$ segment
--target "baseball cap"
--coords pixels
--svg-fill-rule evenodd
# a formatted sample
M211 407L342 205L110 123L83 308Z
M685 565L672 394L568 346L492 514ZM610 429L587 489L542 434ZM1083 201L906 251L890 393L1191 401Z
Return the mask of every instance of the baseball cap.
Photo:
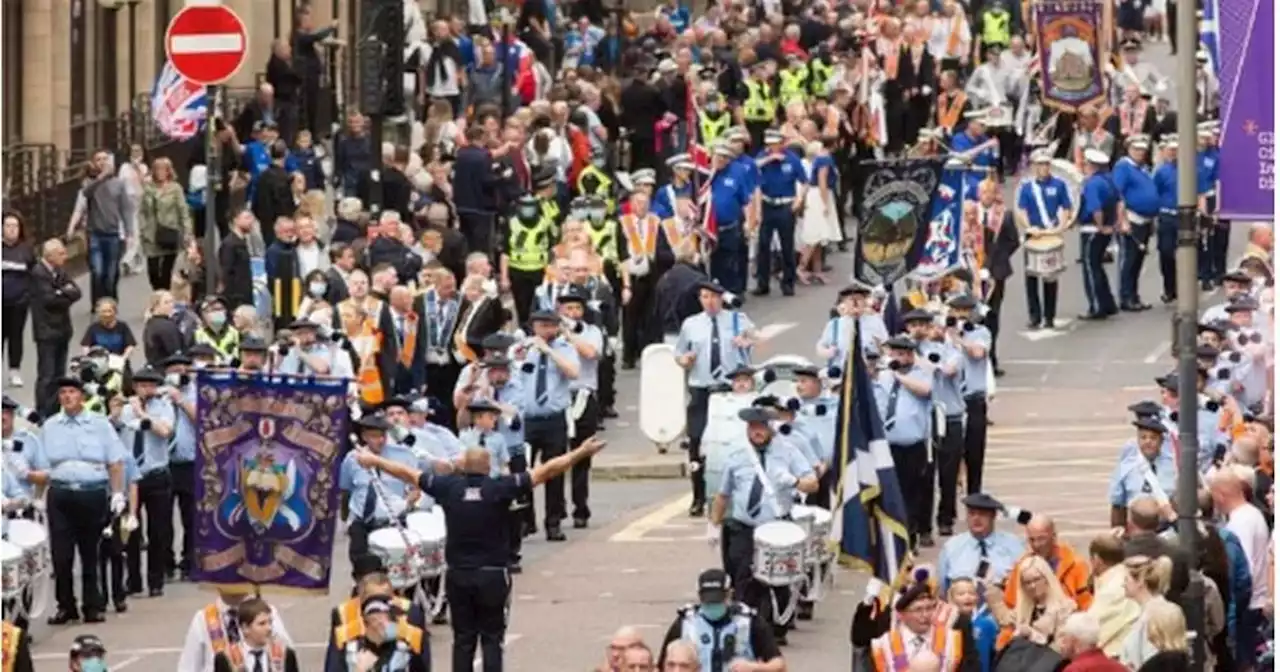
M702 572L698 578L698 595L701 602L711 603L723 601L727 598L731 585L730 579L726 572L720 569L709 569Z

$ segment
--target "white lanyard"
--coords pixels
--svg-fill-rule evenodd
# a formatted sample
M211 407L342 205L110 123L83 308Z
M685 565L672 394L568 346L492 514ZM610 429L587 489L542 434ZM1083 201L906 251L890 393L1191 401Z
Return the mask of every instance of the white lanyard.
M1042 191L1038 181L1033 178L1031 182L1034 200L1043 225L1046 229L1052 227L1053 223L1050 217L1044 200Z
M756 477L761 481L765 494L770 503L770 506L778 517L784 516L778 505L778 500L776 491L771 481L763 467L763 463L767 458L765 455L757 453L758 456L752 456L752 463L756 473Z

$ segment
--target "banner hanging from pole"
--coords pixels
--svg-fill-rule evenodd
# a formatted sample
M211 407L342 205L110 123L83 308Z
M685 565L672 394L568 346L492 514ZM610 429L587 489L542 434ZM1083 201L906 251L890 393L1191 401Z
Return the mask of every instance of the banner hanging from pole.
M943 163L941 158L865 161L862 165L865 179L861 187L862 193L858 241L855 251L854 273L856 280L868 286L888 286L915 270L922 256L930 228L933 200L941 179Z
M1068 112L1075 112L1084 107L1106 101L1106 89L1103 71L1106 55L1102 50L1102 34L1104 30L1102 3L1097 0L1041 0L1035 4L1035 18L1038 52L1042 76L1042 99L1045 106Z
M923 253L915 270L916 275L925 279L938 278L961 263L961 240L964 199L964 170L949 168L944 170L931 207L932 215Z
M1219 216L1230 220L1274 221L1275 159L1274 149L1275 73L1275 0L1233 0L1219 6L1218 35L1221 58L1221 155L1219 195Z

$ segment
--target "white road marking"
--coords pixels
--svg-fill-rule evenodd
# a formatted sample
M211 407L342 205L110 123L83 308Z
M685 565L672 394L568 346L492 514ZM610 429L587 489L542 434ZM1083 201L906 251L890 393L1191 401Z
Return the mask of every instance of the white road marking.
M1143 360L1143 364L1156 364L1163 358L1169 356L1171 349L1171 341L1165 340L1158 344Z
M774 323L763 326L757 329L756 334L758 340L763 341L768 341L798 326L793 322L786 322L784 323Z
M144 656L133 656L129 658L112 664L109 667L113 670L121 670L142 660Z
M244 36L237 33L226 33L224 34L189 35L171 36L169 44L170 52L175 55L196 54L235 53L244 51Z
M643 540L646 534L663 526L673 517L688 509L692 502L692 494L687 494L679 496L629 524L624 528L609 538L609 542L634 542Z

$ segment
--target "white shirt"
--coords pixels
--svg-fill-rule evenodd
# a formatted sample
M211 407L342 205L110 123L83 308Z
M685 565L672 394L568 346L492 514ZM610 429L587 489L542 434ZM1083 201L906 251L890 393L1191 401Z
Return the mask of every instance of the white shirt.
M1233 510L1228 516L1227 528L1239 538L1247 559L1252 577L1253 585L1249 609L1262 609L1267 597L1267 564L1270 547L1270 533L1264 517L1254 505L1246 503Z
M924 635L918 635L904 626L899 626L907 655L907 660L910 661L922 653L930 651L930 639L927 633Z
M968 22L962 12L958 12L954 18L941 17L933 22L928 41L929 52L939 58L962 58L969 53L972 37ZM954 24L958 31L958 40L954 53L947 53L947 47L951 37L953 26L953 18L959 23Z
M312 271L318 269L320 265L321 250L319 245L313 242L309 245L298 244L295 250L298 264L298 277L304 278Z
M177 667L177 672L214 672L215 656L209 636L203 607L196 611L192 618ZM271 606L273 620L272 627L273 635L287 646L292 646L292 641L276 608ZM233 614L232 608L219 598L216 602L220 620L224 625L229 614ZM246 656L246 662L251 664L252 660Z

